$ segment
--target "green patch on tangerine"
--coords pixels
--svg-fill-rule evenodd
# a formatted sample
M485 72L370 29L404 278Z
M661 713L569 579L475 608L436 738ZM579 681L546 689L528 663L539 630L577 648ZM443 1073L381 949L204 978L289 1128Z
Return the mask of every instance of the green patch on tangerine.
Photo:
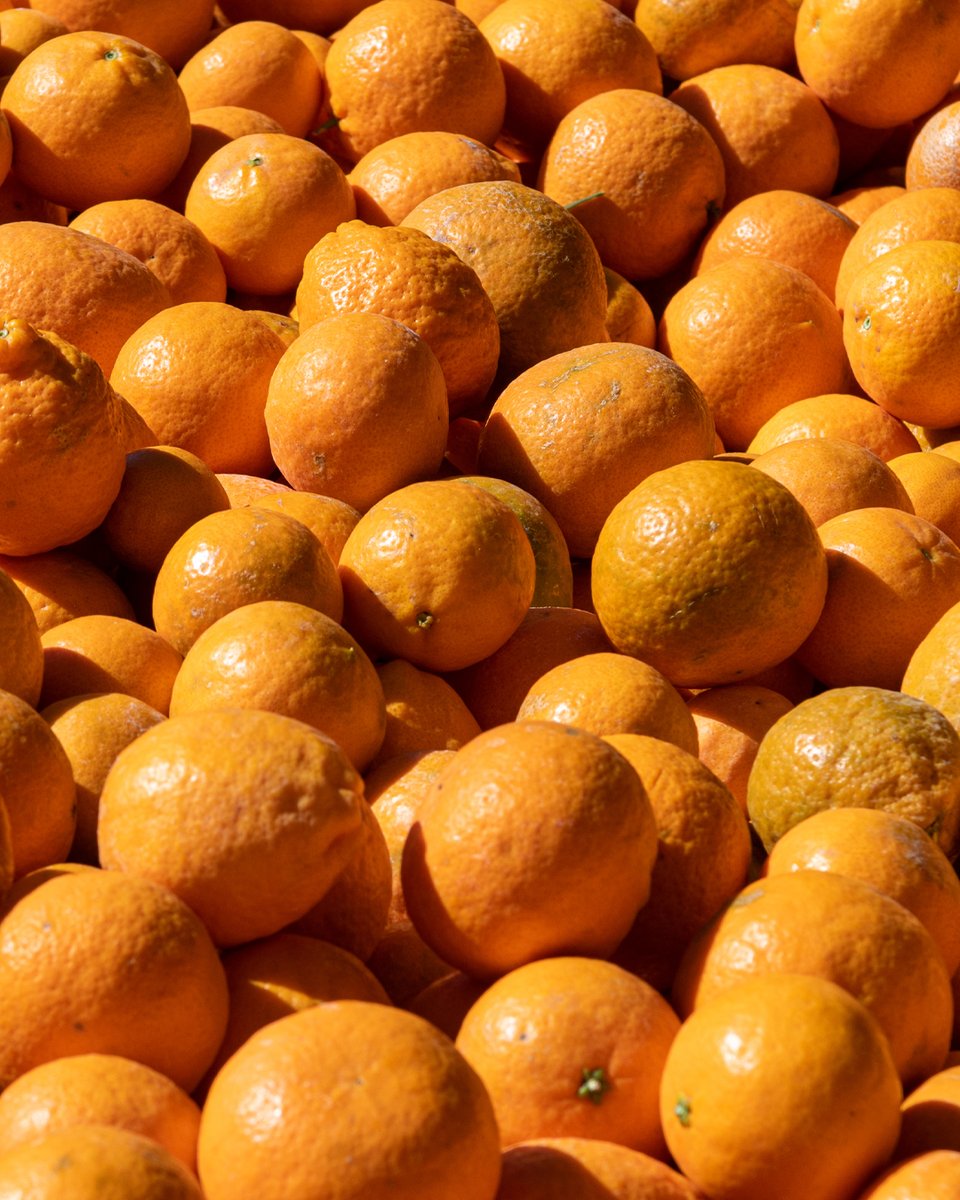
M675 1102L673 1111L680 1125L685 1128L689 1128L691 1121L692 1105L688 1096L680 1095Z

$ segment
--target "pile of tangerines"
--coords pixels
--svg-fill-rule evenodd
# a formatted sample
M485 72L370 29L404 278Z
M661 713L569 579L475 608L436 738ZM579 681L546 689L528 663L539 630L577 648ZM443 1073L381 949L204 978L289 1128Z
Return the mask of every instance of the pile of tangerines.
M0 1200L955 1200L960 1194L960 534L960 4L955 0L125 0L0 1Z

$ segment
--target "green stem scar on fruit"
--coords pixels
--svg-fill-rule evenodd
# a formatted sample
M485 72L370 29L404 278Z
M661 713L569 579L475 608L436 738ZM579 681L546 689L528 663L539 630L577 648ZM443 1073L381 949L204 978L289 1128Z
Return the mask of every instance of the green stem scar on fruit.
M682 1095L677 1098L674 1107L674 1112L680 1125L687 1129L690 1125L690 1120L692 1108L690 1100L687 1096Z
M588 1100L595 1105L600 1105L605 1094L611 1090L612 1085L605 1075L604 1068L582 1068L581 1082L577 1090L577 1097Z
M423 629L427 629L433 624L434 618L432 613L424 611L417 614L416 621L418 628Z

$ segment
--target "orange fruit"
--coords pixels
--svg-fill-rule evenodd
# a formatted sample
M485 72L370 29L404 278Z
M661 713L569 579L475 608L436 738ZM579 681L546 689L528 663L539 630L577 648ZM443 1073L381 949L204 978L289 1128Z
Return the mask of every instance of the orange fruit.
M701 122L718 146L725 165L725 205L728 210L749 196L773 189L788 189L826 198L834 188L839 168L838 135L823 104L812 88L785 71L764 64L738 63L714 68L688 78L671 93L671 100Z
M0 917L5 916L20 900L45 883L64 874L73 874L100 870L97 866L71 861L55 863L30 871L16 879L6 892L0 910Z
M2 109L13 133L18 177L45 198L74 210L104 201L150 196L170 183L186 156L190 138L189 110L174 70L162 57L138 41L115 33L89 29L65 34L42 43L17 66L3 90Z
M563 1137L532 1139L507 1147L503 1153L501 1183L496 1200L610 1200L698 1200L701 1194L677 1172L658 1159L616 1143L594 1138Z
M960 173L956 161L958 145L960 145L960 99L937 109L923 122L912 141L905 164L905 181L908 189L960 186Z
M521 703L530 688L547 671L580 655L609 651L612 647L595 614L578 608L556 607L531 607L518 628L500 648L476 664L446 676L465 701L484 730L515 719Z
M452 477L470 485L485 489L506 503L518 517L534 552L536 567L536 582L531 607L568 606L572 600L572 566L567 542L559 525L548 508L530 492L504 479L493 476L466 475Z
M191 185L198 172L212 154L234 138L255 133L282 133L284 129L280 122L262 112L240 105L216 105L194 110L190 113L191 126L190 146L182 165L171 183L153 198L177 211L182 212Z
M440 676L421 670L403 659L392 659L376 667L386 701L386 730L376 761L386 761L395 755L434 750L455 750L480 733L480 725L453 687Z
M370 149L352 165L348 177L354 192L358 217L371 225L398 225L419 202L444 189L461 184L495 180L521 181L519 167L499 152L474 138L444 130L412 131L389 138Z
M886 1035L896 1068L905 1085L912 1085L941 1068L950 1044L952 1021L950 978L937 945L919 919L893 899L858 879L820 870L803 870L770 876L747 885L721 914L699 932L688 946L674 980L672 998L682 1017L706 1007L746 980L791 972L831 980L862 1002Z
M388 907L386 937L401 930L411 946L419 941L424 962L439 964L441 960L429 950L412 928L407 913L400 878L403 847L408 834L434 783L456 754L453 750L414 751L393 757L374 766L365 777L365 793L386 842L391 865L391 897ZM408 992L401 1001L388 985L387 990L395 1001L404 1002L434 979L453 970L448 964L442 964L445 969L433 973Z
M77 540L90 532L102 521L119 488L125 457L122 403L94 359L53 332L38 330L25 319L8 316L0 322L0 459L2 463L4 520L0 521L0 548L5 554L32 555Z
M590 557L601 528L613 508L630 490L655 471L689 459L711 457L714 443L713 421L704 395L685 371L656 350L627 343L599 343L565 351L526 369L505 387L492 407L481 433L477 470L509 481L533 494L557 520L572 556Z
M51 203L23 184L13 174L9 174L0 185L0 223L8 223L21 220L34 220L60 226L67 226L69 215L64 207ZM28 10L6 10L19 12ZM0 43L0 54L2 54L2 43Z
M803 192L786 189L773 189L751 195L729 209L700 243L694 272L699 274L733 257L744 255L758 255L793 267L808 275L828 297L834 297L836 277L844 251L857 230L857 222L832 204Z
M874 1180L870 1186L859 1196L857 1200L909 1200L922 1195L925 1200L951 1200L960 1182L960 1153L953 1150L934 1150L902 1162L895 1163Z
M57 17L38 10L30 9L8 8L0 13L0 76L9 76L27 54L44 42L69 31L67 26Z
M905 188L896 184L876 184L866 183L847 188L829 198L829 202L850 217L859 225L874 211L889 201L903 195Z
M31 0L31 9L60 20L71 30L96 29L121 34L142 43L169 62L172 67L179 69L190 54L201 45L208 34L213 18L213 0L99 0Z
M731 792L742 808L746 812L747 783L760 742L769 728L792 708L792 701L781 693L759 684L741 683L708 688L691 696L686 702L696 725L698 737L698 758Z
M659 1116L658 1096L661 1068L681 1022L666 1000L647 983L614 964L590 957L548 957L522 965L493 982L468 1010L456 1038L456 1046L477 1072L491 1097L504 1147L533 1137L570 1136L592 1137L623 1144L659 1158L667 1157Z
M401 224L420 230L453 249L476 272L497 313L501 336L500 371L506 380L554 353L605 340L606 286L601 260L592 241L574 214L538 190L510 181L486 181L453 186L426 198L410 211ZM408 8L411 0L391 0Z
M917 916L935 940L951 976L960 965L960 881L943 851L914 821L888 810L859 807L841 807L819 810L790 828L773 846L764 866L765 875L810 869L834 872L859 879L892 897Z
M367 510L346 541L338 564L344 593L344 623L373 657L401 657L422 668L434 671L454 670L476 663L500 647L519 625L533 598L536 567L534 553L519 520L507 505L490 492L446 479L411 484L387 495Z
M139 1061L108 1053L75 1054L45 1062L22 1074L0 1094L0 1155L18 1146L41 1141L52 1134L80 1125L108 1125L153 1139L191 1170L195 1170L200 1111L195 1101L165 1075Z
M166 287L174 304L190 301L223 301L226 297L227 282L222 265L215 249L203 232L195 224L165 205L144 199L120 199L101 202L85 209L72 220L71 227L101 239L133 255L146 265Z
M830 981L791 974L753 979L704 1005L684 1022L667 1055L661 1086L661 1113L668 1146L683 1174L706 1194L719 1200L759 1196L775 1179L776 1195L783 1200L815 1195L830 1200L851 1196L888 1159L897 1137L901 1088L884 1035L863 1005Z
M0 567L17 585L27 599L41 633L66 620L95 611L133 619L134 611L129 599L110 575L91 560L72 550L61 548L40 554L24 556L0 555ZM29 641L20 641L21 650L26 652Z
M827 578L825 552L809 515L781 483L746 465L728 460L691 460L650 475L616 506L600 532L592 567L592 591L598 617L615 648L651 663L675 685L702 687L744 679L789 657L812 631L823 605Z
M225 302L199 301L171 306L145 322L122 344L110 377L112 385L135 408L153 431L155 443L186 449L201 458L212 471L268 472L271 465L267 433L263 414L270 377L285 348L281 339L254 315Z
M656 53L639 26L604 0L575 0L557 6L548 0L505 0L480 22L480 30L493 48L502 69L506 85L505 133L521 143L537 147L545 145L560 120L580 103L600 93L619 88L634 88L662 94L662 82Z
M45 331L52 331L94 359L104 373L108 375L123 341L145 321L171 303L167 289L150 270L131 255L92 236L40 220L19 220L0 225L0 308ZM32 264L29 272L22 269L25 262Z
M922 240L960 241L960 191L952 187L932 187L902 193L877 209L864 219L841 258L836 284L835 297L838 309L844 309L849 288L855 278L864 268L892 250L909 243Z
M298 720L272 712L247 710L221 710L176 716L146 731L118 755L101 789L98 838L102 866L170 888L202 918L218 945L234 945L271 934L302 915L323 896L358 845L362 781L342 750L326 735Z
M758 256L733 257L687 282L674 293L664 309L658 328L658 349L676 361L701 388L712 411L717 432L727 450L745 450L765 422L787 404L813 396L846 391L851 380L845 351L841 319L833 304L809 276L790 266ZM755 303L758 293L766 297L762 313Z
M838 0L802 0L797 14L795 49L800 75L831 109L846 119L867 127L888 128L922 115L943 97L960 70L960 13L953 6L919 0L874 0L865 8L859 5L852 8ZM891 70L896 73L897 87L890 88Z
M422 337L441 363L451 412L455 417L483 401L494 377L501 345L495 309L475 272L449 247L414 228L379 228L356 219L321 237L307 254L297 292L297 305L301 334L321 320L346 312L371 312L400 321Z
M394 491L438 475L445 451L449 412L443 368L427 342L402 320L372 311L341 311L309 325L284 353L273 372L268 387L264 414L271 454L282 474L295 488L327 494L363 512Z
M617 751L590 732L545 721L518 721L483 732L457 751L426 797L403 847L401 878L407 911L422 939L451 966L481 978L495 977L535 959L562 954L605 956L613 951L649 894L650 874L656 852L656 833L650 803L633 768ZM537 839L522 836L534 809L540 810L545 787L549 791L551 821L540 825ZM477 868L493 852L499 864L496 873ZM596 871L603 870L604 889L595 888Z
M686 946L700 928L716 915L746 883L751 854L751 838L746 818L729 789L693 754L661 739L637 734L615 734L604 737L635 767L652 805L658 836L657 856L652 871L650 894L612 958L662 992L668 991Z
M360 805L362 818L359 847L323 897L302 916L285 928L289 931L324 940L351 953L363 961L368 960L381 941L387 929L393 891L393 864L385 835L369 804L365 801Z
M315 1005L333 1001L352 1000L389 1004L388 997L372 973L351 953L326 941L287 931L283 931L227 951L221 956L229 988L230 1013L226 1032L216 1057L207 1074L210 1083L222 1066L256 1031L281 1018Z
M790 828L822 809L850 807L880 808L910 819L927 832L949 858L955 857L960 819L960 739L945 715L930 703L908 694L870 686L833 687L797 704L768 730L761 741L748 782L748 811L755 830L768 852Z
M896 1160L910 1159L922 1154L943 1150L960 1151L960 1071L955 1067L947 1067L926 1078L905 1097L902 1107L902 1121L900 1138L894 1156Z
M915 648L942 614L960 599L960 549L935 525L909 512L883 507L858 509L842 513L823 523L818 530L825 550L828 574L826 599L816 624L797 653L798 660L817 678L829 686L866 685L896 690Z
M40 702L43 707L65 699L96 692L118 692L138 699L164 715L168 712L172 688L181 666L182 656L166 639L154 630L127 618L93 614L61 623L42 635L43 657L43 683Z
M864 397L842 393L806 397L785 406L767 419L756 432L748 446L748 452L759 455L784 442L809 438L832 437L859 443L885 461L920 448L916 437L903 421Z
M325 0L319 7L314 0L239 0L224 0L217 6L228 23L236 23L253 19L268 13L270 19L295 30L299 34L305 30L323 34L331 34L359 11L370 0Z
M953 382L956 331L960 329L960 301L952 287L960 264L960 242L931 240L906 243L868 264L852 280L846 294L843 322L843 338L853 373L868 396L896 416L924 426L941 427L957 424L960 419L960 396Z
M538 186L558 203L567 206L594 239L604 264L632 280L656 278L677 267L694 247L723 203L726 185L723 159L717 144L701 122L653 92L621 87L584 100L559 121L541 162Z
M952 541L957 542L960 536L960 463L942 453L914 451L890 460L889 466L904 487L916 514L940 528Z
M462 972L452 971L429 984L403 1005L407 1010L425 1018L454 1041L467 1012L486 989L486 984Z
M12 694L29 705L35 706L39 699L43 673L43 650L40 631L33 607L14 575L0 567L0 637L3 643L4 652L0 674L0 689Z
M1 832L4 818L0 818L0 846L12 845L14 867L18 876L66 858L74 836L76 790L68 757L47 723L30 704L11 693L0 690L0 794L9 824L9 839ZM0 858L5 863L9 856L4 849Z
M206 1200L247 1200L282 1196L295 1200L317 1194L318 1180L334 1179L338 1200L366 1200L391 1189L399 1200L438 1200L455 1192L465 1200L494 1200L500 1171L499 1138L490 1100L476 1074L446 1036L423 1019L389 1006L354 999L317 1005L274 1022L253 1035L222 1068L212 1083L203 1111L198 1152L200 1178ZM338 1099L330 1108L316 1103L316 1056L324 1062L324 1092Z
M711 0L706 4L693 0L675 3L670 0L639 0L636 6L636 23L652 44L664 73L673 79L681 81L719 66L742 63L758 63L781 69L790 69L793 58L793 38L798 0Z
M650 305L637 288L617 272L605 267L604 272L607 283L608 298L606 320L606 327L610 340L614 342L628 342L651 348L655 347L656 333L656 320Z
M0 1022L3 1032L0 1073L5 1086L30 1069L57 1058L84 1053L110 1053L137 1060L163 1073L188 1092L198 1081L213 1057L227 1022L227 990L223 970L212 941L200 919L169 890L125 873L92 869L51 879L18 901L0 923L0 975L4 979Z
M381 0L364 8L338 30L324 65L331 125L327 138L334 152L353 163L378 144L407 132L441 130L462 134L492 147L503 123L505 100L504 78L492 48L471 20L451 5L436 0Z
M615 734L642 734L671 742L692 754L698 752L695 723L678 691L657 669L624 653L601 652L575 657L550 669L533 683L520 704L516 719L552 721L604 736Z
M231 507L236 508L258 506L262 500L271 498L279 494L286 494L292 491L289 485L276 479L268 479L263 476L232 472L216 472L217 478L226 491Z
M276 121L290 136L303 137L311 129L320 107L322 92L322 75L308 47L290 30L271 20L250 19L222 28L190 57L179 72L179 83L191 112L225 106L252 109Z
M960 709L956 686L956 667L960 613L960 604L954 604L936 621L914 650L904 672L900 687L908 695L921 699L941 712L955 726L960 727Z
M29 1195L36 1200L129 1200L201 1200L201 1193L194 1174L155 1140L123 1129L101 1125L81 1125L52 1134L37 1143L31 1143L6 1152L0 1161L0 1188L10 1196Z
M271 495L265 495L257 498L256 505L269 510L275 509L300 521L312 531L327 551L332 561L336 564L348 536L359 520L361 514L352 506L335 498L305 491L283 489Z
M751 465L783 483L804 506L817 526L838 515L855 509L884 507L912 513L915 507L899 476L877 455L865 446L840 438L825 437L801 439L780 444L754 457Z
M378 751L384 738L386 718L384 693L375 668L357 641L332 618L305 604L269 599L245 604L223 614L199 635L187 652L172 688L170 715L199 714L227 708L258 709L283 714L313 726L337 742L358 771L364 771Z
M209 514L229 507L228 495L212 470L195 454L176 446L149 446L128 454L119 492L100 525L100 531L107 547L117 560L136 570L155 574L173 543L196 521Z
M286 600L304 604L339 622L343 604L341 583L328 554L307 527L283 513L249 507L213 513L192 525L172 546L157 575L153 596L153 618L156 630L183 654L209 626L221 617L244 605L263 600Z
M163 714L143 701L119 691L69 697L45 708L41 714L65 751L71 767L76 790L76 830L70 850L71 857L93 865L98 865L97 828L100 793L107 774L119 752L142 733L163 721Z
M300 137L284 133L253 133L233 139L212 153L196 174L184 202L184 214L209 239L219 255L229 286L239 292L278 295L292 291L300 280L307 253L319 239L355 215L353 192L342 169L326 152Z

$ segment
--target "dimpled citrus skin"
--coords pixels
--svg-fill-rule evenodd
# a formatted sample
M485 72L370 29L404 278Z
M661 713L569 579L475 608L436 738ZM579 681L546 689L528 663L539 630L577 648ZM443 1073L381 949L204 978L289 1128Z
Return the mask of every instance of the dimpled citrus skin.
M3 982L0 1010L0 1079L5 1085L31 1068L66 1054L105 1052L131 1057L162 1072L187 1091L195 1086L213 1058L227 1023L227 983L211 937L197 915L168 889L129 874L88 868L51 879L21 898L0 923L0 976Z
M798 11L794 43L800 75L832 110L849 121L868 127L889 128L923 114L943 97L960 68L960 9L948 0L872 0L847 3L842 0L803 0Z
M544 155L539 172L539 187L560 204L573 206L570 211L590 231L605 265L632 279L653 279L676 267L697 242L725 198L725 172L720 150L702 124L675 104L651 92L630 88L620 88L588 98L565 115L558 125Z
M176 893L200 915L219 945L235 945L273 933L303 914L325 894L360 842L362 779L333 740L301 721L268 711L227 709L213 712L188 713L157 724L121 751L108 774L101 793L98 836L102 866L150 879Z
M519 625L532 601L537 562L521 523L508 506L488 491L447 480L414 483L389 494L365 513L344 544L339 566L344 592L344 624L373 656L403 657L426 670L445 671L468 666L498 649Z
M475 272L451 248L412 228L378 227L350 220L320 239L307 254L297 292L297 309L301 332L323 318L345 311L370 311L401 321L424 339L443 367L451 414L456 416L484 398L495 374L500 345L496 313Z
M190 118L186 99L171 66L157 54L133 38L87 28L46 41L22 61L3 90L2 108L12 127L19 178L46 198L75 210L103 201L149 196L166 186L180 167L190 145Z
M662 80L656 54L637 24L604 0L571 0L559 5L550 0L505 0L483 19L480 29L497 54L506 81L507 103L504 124L508 134L522 144L545 145L558 121L577 104L597 93L618 88L643 89L662 95Z
M578 346L608 340L605 321L607 288L601 260L593 242L573 213L536 189L511 181L486 181L449 187L418 203L404 219L402 225L419 229L454 249L463 260L475 270L496 311L501 333L500 372L509 377L553 354Z
M464 1200L494 1200L500 1171L499 1140L491 1103L476 1073L448 1039L425 1020L391 1006L344 999L318 1005L276 1021L254 1034L223 1067L211 1086L202 1117L198 1155L200 1176L206 1200L387 1200L444 1200L454 1194ZM317 1062L323 1062L322 1078L317 1075Z
M866 394L883 408L906 421L935 428L949 426L960 422L960 265L960 242L931 240L905 243L874 260L854 277L846 293L843 323L843 336L853 373Z
M692 460L650 475L616 506L601 531L593 561L592 594L598 617L615 646L656 666L674 685L703 686L745 678L790 656L814 626L823 604L827 579L824 551L809 515L782 484L744 464L719 460Z
M156 1140L193 1171L196 1161L196 1145L200 1115L198 1104L170 1079L154 1068L121 1055L95 1053L66 1056L32 1068L7 1087L0 1097L0 1153L19 1145L39 1140L55 1132L80 1124L109 1124Z
M703 393L684 370L657 350L625 343L602 343L579 347L548 358L524 371L500 393L482 429L478 459L478 470L510 481L535 495L559 523L572 555L588 557L593 551L599 531L614 505L650 472L687 459L711 457L715 443L713 419Z
M381 0L364 8L338 32L324 66L331 114L338 119L331 138L337 153L354 162L384 140L409 132L440 129L463 134L491 146L500 131L505 107L505 80L492 48L471 20L454 8L434 0Z
M42 331L21 317L8 316L0 321L0 463L2 467L0 551L21 556L47 551L88 534L103 519L120 486L126 460L122 428L121 402L95 360L55 333Z
M480 978L492 978L534 959L562 953L606 956L615 948L648 895L657 838L651 805L636 773L624 757L594 734L550 721L516 721L484 732L461 748L433 784L405 841L400 874L408 913L425 942L449 964ZM536 838L525 836L535 823L539 827ZM597 873L604 874L604 888L596 888ZM496 858L496 872L486 865Z
M705 1007L751 978L789 973L817 976L838 983L866 1006L886 1034L896 1067L905 1085L913 1085L941 1067L950 1046L953 1010L950 977L936 943L917 917L892 898L858 879L826 871L802 870L761 878L747 885L716 918L698 932L685 951L672 985L672 999L682 1017Z
M886 809L910 818L925 829L950 858L956 855L960 833L960 738L945 716L929 702L898 692L869 686L834 687L797 705L774 724L761 741L748 784L747 803L753 826L768 850L790 828L818 810L852 805Z
M661 1085L661 1113L668 1145L685 1176L715 1200L755 1200L775 1194L779 1200L795 1200L814 1195L820 1200L847 1200L888 1159L897 1138L901 1089L885 1038L863 1005L832 983L793 974L752 980L694 1013L683 1025L668 1054Z
M32 1200L202 1200L202 1195L193 1173L153 1139L122 1129L94 1123L60 1131L40 1142L19 1147L0 1157L0 1196L7 1200L29 1195Z

